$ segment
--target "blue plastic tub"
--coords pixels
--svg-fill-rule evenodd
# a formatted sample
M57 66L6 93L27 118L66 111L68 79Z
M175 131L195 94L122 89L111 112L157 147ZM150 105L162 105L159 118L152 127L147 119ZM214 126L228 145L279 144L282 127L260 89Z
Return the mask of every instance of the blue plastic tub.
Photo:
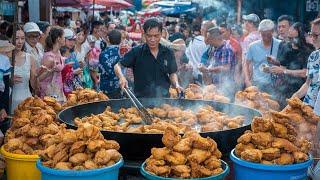
M189 180L223 180L227 174L228 174L230 170L228 164L222 160L221 159L221 164L224 171L220 174L208 177L202 178L192 178ZM143 176L147 179L150 180L175 180L178 178L167 178L155 175L150 173L144 169L145 165L145 161L141 166L140 171Z
M87 179L94 180L118 180L118 176L120 167L124 164L123 159L122 159L115 164L109 167L107 167L91 170L83 170L79 171L71 170L61 170L49 168L45 166L44 167L39 159L36 164L36 165L39 170L40 170L41 174L41 179L44 180L89 180Z
M233 164L234 170L235 180L256 180L254 179L261 180L306 180L307 178L307 174L308 168L312 163L313 162L311 154L308 161L301 163L289 165L268 165L250 162L241 159L237 157L234 153L235 150L233 149L230 154L230 159L235 163Z

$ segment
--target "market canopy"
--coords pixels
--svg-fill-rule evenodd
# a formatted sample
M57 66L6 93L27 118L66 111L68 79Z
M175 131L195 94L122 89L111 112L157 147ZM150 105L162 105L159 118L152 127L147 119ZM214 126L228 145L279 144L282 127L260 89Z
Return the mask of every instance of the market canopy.
M105 6L107 9L112 7L114 9L124 9L132 7L133 5L123 0L53 0L55 6L62 7L67 7L65 6L72 7L86 7L90 6L94 4L98 5Z

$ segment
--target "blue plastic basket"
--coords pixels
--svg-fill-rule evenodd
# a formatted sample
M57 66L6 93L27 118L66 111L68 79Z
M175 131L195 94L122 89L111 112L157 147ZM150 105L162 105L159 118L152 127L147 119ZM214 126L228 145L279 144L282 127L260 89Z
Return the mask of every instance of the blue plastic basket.
M288 165L268 165L256 163L251 162L243 160L237 157L234 153L235 150L233 149L230 154L230 158L234 163L233 168L234 166L234 170L235 180L253 180L257 179L262 180L303 180L307 179L307 174L308 168L312 163L312 156L310 155L308 160L305 162L296 164Z
M229 172L230 171L229 168L228 164L222 160L221 159L221 164L224 171L220 174L208 177L202 178L192 178L189 180L223 180L224 178ZM178 178L167 178L155 175L150 173L144 169L145 165L145 161L141 166L140 171L141 173L146 179L151 180L175 180Z
M46 180L89 180L87 179L94 180L117 180L118 178L119 171L120 167L122 167L123 163L124 163L122 158L120 161L119 161L115 164L111 166L97 169L89 170L78 170L80 171L72 170L61 170L49 168L45 166L44 167L39 159L36 164L36 165L39 170L40 170L41 174L41 179Z

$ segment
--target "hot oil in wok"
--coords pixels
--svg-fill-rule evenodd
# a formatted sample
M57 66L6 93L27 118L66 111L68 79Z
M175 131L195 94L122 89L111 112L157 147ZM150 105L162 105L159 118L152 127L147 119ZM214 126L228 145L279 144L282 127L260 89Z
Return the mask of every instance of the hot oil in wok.
M138 133L163 133L165 129L169 126L177 128L181 134L192 129L201 132L210 132L238 128L243 126L245 118L244 116L232 116L216 110L212 106L206 105L198 105L188 106L184 108L177 106L167 104L163 104L159 106L149 106L148 110L154 117L152 125L144 125L142 119L137 111L134 107L126 108L121 108L113 113L111 108L107 107L104 112L96 115L92 115L81 118L75 118L74 122L76 125L81 121L86 121L98 127L103 130L119 132Z

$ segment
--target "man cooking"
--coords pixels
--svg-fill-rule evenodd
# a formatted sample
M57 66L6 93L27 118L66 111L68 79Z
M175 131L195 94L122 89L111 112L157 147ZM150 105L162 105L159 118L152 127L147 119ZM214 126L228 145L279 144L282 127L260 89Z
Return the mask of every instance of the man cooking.
M114 70L119 79L120 86L123 90L123 88L128 88L128 83L121 71L121 65L127 68L132 68L134 77L134 92L137 97L169 97L169 88L171 84L179 92L183 91L178 82L178 78L176 74L177 68L175 57L173 51L168 48L161 45L160 41L162 33L162 25L156 18L152 18L145 21L143 26L146 43L136 47L127 53L119 63L115 65Z

